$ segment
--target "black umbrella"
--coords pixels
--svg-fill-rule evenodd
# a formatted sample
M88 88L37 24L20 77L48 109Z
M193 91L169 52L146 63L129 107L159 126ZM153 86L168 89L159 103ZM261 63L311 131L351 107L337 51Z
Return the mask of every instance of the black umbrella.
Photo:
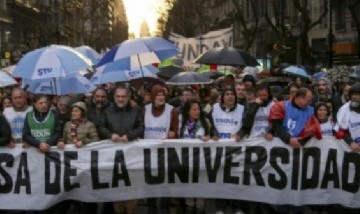
M170 65L172 66L167 66L159 68L159 72L157 74L159 77L165 80L168 80L173 76L179 73L184 71L184 69L182 67L174 65Z
M273 85L285 86L287 85L291 82L293 81L290 78L286 77L269 77L267 78L261 79L259 82L259 84L266 83L264 84Z
M249 54L232 47L219 47L210 50L204 53L197 57L194 61L194 63L205 64L225 65L234 66L255 66L259 65L259 64L255 58Z
M208 77L211 79L215 79L214 80L219 78L220 77L224 76L224 74L218 71L206 71L208 72L203 72L200 74Z
M166 83L166 84L171 85L189 85L206 84L210 84L212 81L213 80L209 77L200 73L192 71L185 71L187 72L182 72L175 75L167 82Z
M359 81L360 81L360 69L358 70L356 70L349 75L350 80Z

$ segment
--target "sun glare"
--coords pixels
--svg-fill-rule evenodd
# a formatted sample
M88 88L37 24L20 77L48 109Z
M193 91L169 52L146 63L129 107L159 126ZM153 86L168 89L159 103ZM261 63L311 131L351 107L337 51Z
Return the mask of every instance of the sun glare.
M157 11L158 11L158 9L161 5L161 0L123 0L125 6L129 27L129 32L130 34L134 34L137 38L139 36L140 28L143 21L145 20L149 26L150 34L154 34L156 30L156 27L157 19L159 15Z

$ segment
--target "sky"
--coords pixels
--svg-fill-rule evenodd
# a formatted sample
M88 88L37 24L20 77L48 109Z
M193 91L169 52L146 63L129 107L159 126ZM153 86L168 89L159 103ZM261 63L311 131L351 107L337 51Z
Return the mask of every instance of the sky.
M125 6L129 27L129 33L133 33L137 37L139 36L140 28L141 25L144 20L146 20L148 24L150 31L151 35L152 34L156 31L156 26L158 15L157 10L158 12L158 9L161 5L161 0L122 0Z

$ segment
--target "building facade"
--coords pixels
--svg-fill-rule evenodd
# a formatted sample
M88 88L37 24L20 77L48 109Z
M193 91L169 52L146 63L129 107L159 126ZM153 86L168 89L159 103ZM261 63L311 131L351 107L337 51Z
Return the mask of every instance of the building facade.
M269 58L277 59L280 57L282 62L286 61L292 63L302 63L301 56L302 47L304 43L301 43L302 32L307 29L307 41L310 46L309 55L314 59L314 63L319 63L325 65L329 65L331 58L334 64L360 64L358 53L359 37L355 23L349 9L349 1L335 0L325 0L299 1L301 5L295 5L293 0L282 1L268 0L260 0L256 1L248 0L241 0L237 1L229 0L213 0L213 24L212 29L218 29L233 26L234 32L234 46L240 49L245 49L253 55L259 58ZM360 15L360 2L355 9L356 13ZM302 12L298 7L302 7L306 9L306 13ZM307 28L307 23L312 27L309 31ZM248 48L249 41L253 43ZM323 15L319 22L319 17ZM255 38L252 42L251 37ZM306 20L308 16L310 20Z

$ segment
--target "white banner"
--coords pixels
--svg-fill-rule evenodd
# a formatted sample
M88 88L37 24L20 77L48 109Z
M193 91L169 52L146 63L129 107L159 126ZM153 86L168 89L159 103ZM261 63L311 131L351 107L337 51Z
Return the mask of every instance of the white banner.
M189 197L241 199L276 204L340 204L351 207L360 207L359 181L360 177L360 154L351 152L346 144L333 138L327 138L320 141L314 140L301 149L294 149L277 139L267 142L262 139L251 139L239 144L231 140L205 143L197 140L177 140L155 141L143 140L125 144L103 141L77 149L70 145L62 151L55 148L46 156L33 148L23 149L19 146L14 149L2 148L0 155L0 209L24 209L28 210L43 209L66 199L74 199L89 202L98 202L158 197Z
M223 29L215 31L212 31L200 36L191 38L187 38L175 33L170 33L169 40L174 42L181 51L183 60L185 66L194 66L193 62L196 57L212 48L219 47L233 47L233 28L231 27L229 28Z

